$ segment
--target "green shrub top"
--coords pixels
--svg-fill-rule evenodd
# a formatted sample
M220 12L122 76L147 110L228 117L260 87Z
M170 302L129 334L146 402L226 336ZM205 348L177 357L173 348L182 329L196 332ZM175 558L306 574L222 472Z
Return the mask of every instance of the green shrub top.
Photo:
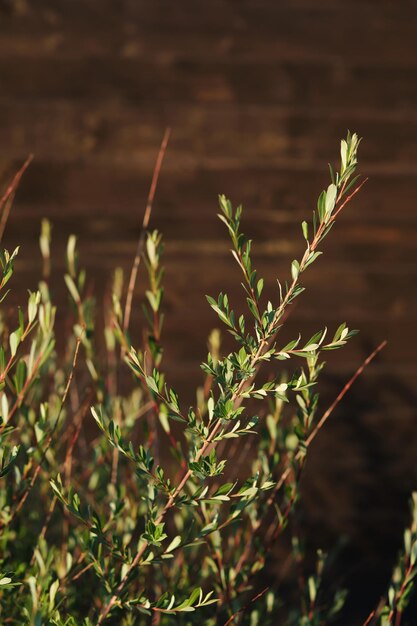
M341 145L340 170L330 169L330 184L320 195L311 221L300 224L306 249L300 259L292 260L289 280L279 284L273 301L264 301L264 281L252 264L252 242L241 231L242 207L234 208L226 197L219 197L220 215L232 242L232 254L240 269L247 307L246 315L235 315L226 292L206 299L222 325L232 336L236 345L231 353L223 354L219 330L211 332L207 360L201 365L204 379L193 406L186 407L163 373L163 241L158 231L142 232L127 290L120 270L115 270L110 307L106 308L104 338L96 335L96 303L87 293L85 271L79 267L75 236L68 239L66 281L74 326L62 355L55 350L55 313L49 285L51 228L44 220L39 240L44 270L38 289L14 315L1 317L0 368L0 617L1 624L66 625L120 624L303 625L330 624L343 607L345 595L342 589L331 595L322 584L326 556L319 552L315 566L305 558L303 538L295 514L300 482L310 445L352 383L379 350L368 357L326 412L319 409L318 381L324 366L323 353L343 347L355 333L343 323L336 329L321 328L309 339L301 333L283 346L280 333L293 302L303 293L302 275L322 255L323 242L346 205L362 186L356 175L359 138L350 132ZM411 589L417 551L416 512L386 599L367 621L398 626ZM143 303L144 318L143 341L140 347L128 328L137 271L141 261L149 279ZM275 582L264 584L268 557L281 539L290 572L284 593ZM12 254L3 249L0 254L2 302L13 277L17 247ZM27 163L5 193L0 205L5 213Z

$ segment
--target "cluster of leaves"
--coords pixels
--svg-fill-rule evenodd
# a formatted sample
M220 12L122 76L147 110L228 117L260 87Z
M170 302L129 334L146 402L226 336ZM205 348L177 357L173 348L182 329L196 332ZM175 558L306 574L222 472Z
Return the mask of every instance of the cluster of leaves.
M210 335L208 359L201 365L205 378L193 407L184 409L177 393L167 382L163 369L163 242L156 230L144 236L141 256L150 284L144 296L144 327L140 348L130 331L122 270L116 270L105 310L104 338L97 335L96 306L88 291L86 272L79 267L75 236L68 239L66 283L70 304L71 332L63 355L55 350L54 308L49 294L51 225L43 221L40 242L43 265L43 280L9 324L2 320L0 350L0 619L1 623L65 626L103 624L236 624L270 624L307 625L329 624L344 605L343 591L329 598L321 591L325 558L319 553L314 571L307 562L293 519L300 494L299 483L311 443L332 411L319 415L318 381L324 366L323 353L343 347L355 333L342 323L331 335L323 328L306 341L300 335L283 346L279 336L291 303L303 293L302 275L322 254L321 245L341 211L358 189L355 176L359 139L350 133L341 145L340 171L331 171L331 183L320 195L311 224L301 223L305 249L300 259L292 260L290 281L279 283L275 301L263 301L264 281L252 266L252 243L241 231L242 209L220 196L220 216L231 238L233 255L241 271L248 312L237 317L225 293L206 299L236 343L235 350L222 356L218 330ZM415 572L416 518L406 534L404 552L387 596L387 606L371 615L377 624L396 624L408 598ZM291 560L300 589L290 603L274 585L262 590L262 576L270 555L284 529L292 538ZM1 251L0 298L13 274L17 251ZM130 279L126 299L130 304L134 282ZM264 363L272 373L262 380Z

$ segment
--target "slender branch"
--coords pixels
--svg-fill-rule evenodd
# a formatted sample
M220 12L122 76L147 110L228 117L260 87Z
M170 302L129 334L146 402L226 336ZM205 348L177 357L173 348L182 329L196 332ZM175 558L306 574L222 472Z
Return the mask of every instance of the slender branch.
M340 402L349 390L358 377L362 374L364 370L371 362L375 358L379 352L383 350L387 344L387 340L383 340L377 347L364 361L345 385L333 402L323 415L306 440L305 445L309 446L315 438L336 407Z
M169 126L165 131L154 168L145 211L137 244L136 252L130 275L124 313L123 320L123 335L127 333L129 327L132 305L133 295L145 241L145 236L149 223L158 182L163 162L171 132ZM113 452L112 469L112 483L114 484L116 480L119 457L119 451L116 447ZM123 344L121 351L121 361L126 353L126 348Z
M376 614L376 609L375 609L371 611L371 612L365 621L364 620L363 626L369 626L369 625L375 616Z
M145 239L145 235L151 215L154 200L159 177L164 157L167 147L171 132L171 129L168 127L165 132L160 148L154 170L145 211L143 218L141 229L137 245L136 253L130 274L123 321L123 329L125 333L129 327L131 312L133 295Z
M338 209L334 214L333 217L333 221L343 209L353 198L361 189L368 180L368 178L364 178L361 182L354 190L351 194L347 196L347 197Z
M0 200L0 209L1 213L0 222L0 241L2 240L5 229L10 212L12 202L11 201L23 175L33 159L33 155L31 153L28 157L22 166L15 175L5 192Z
M225 622L224 626L230 626L234 621L237 616L247 610L250 606L264 595L269 589L269 587L266 587L254 597L252 598L248 604L237 611Z

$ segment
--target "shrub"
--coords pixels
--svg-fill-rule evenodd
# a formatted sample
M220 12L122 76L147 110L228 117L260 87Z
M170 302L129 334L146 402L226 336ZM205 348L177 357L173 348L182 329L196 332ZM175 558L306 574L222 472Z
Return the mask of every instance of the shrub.
M75 236L68 239L66 281L75 322L61 354L55 348L55 312L49 287L51 226L44 220L39 243L43 259L43 276L38 288L11 319L2 318L0 356L0 496L1 506L0 599L2 623L42 625L141 624L290 624L311 625L330 624L343 606L345 595L340 589L331 598L321 585L326 557L319 552L314 568L305 556L294 512L300 493L299 484L311 444L343 396L383 344L359 368L327 411L320 414L318 387L325 351L340 349L356 334L343 323L331 332L321 329L307 340L300 335L283 346L279 335L292 303L302 294L302 275L322 254L321 246L341 212L362 185L356 176L358 136L350 133L342 142L340 171L330 170L331 184L320 194L311 225L304 221L301 228L306 247L301 259L292 261L290 282L278 283L276 302L263 302L263 281L251 264L251 242L241 231L242 210L220 195L220 216L231 238L233 255L241 271L248 314L236 316L225 292L207 301L236 343L233 351L223 356L217 329L210 334L208 359L201 365L205 377L194 407L186 408L165 377L162 364L163 295L162 238L158 231L142 232L126 296L121 269L116 271L102 339L98 336L95 301L86 293L86 272L79 267ZM412 526L405 532L405 545L386 600L366 621L399 625L412 586L417 552L416 506ZM262 581L270 554L280 539L291 542L290 563L298 568L298 589L286 589L284 597L275 584ZM143 305L145 324L143 345L137 348L128 329L136 275L141 259L149 277ZM2 302L13 273L17 250L0 252ZM3 216L7 210L26 163L2 198ZM147 227L155 183L144 222ZM107 354L100 357L103 343Z

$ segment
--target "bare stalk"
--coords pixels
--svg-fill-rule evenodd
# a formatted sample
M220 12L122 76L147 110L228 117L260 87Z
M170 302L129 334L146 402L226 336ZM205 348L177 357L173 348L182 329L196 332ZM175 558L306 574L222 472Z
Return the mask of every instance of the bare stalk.
M158 181L164 158L172 129L168 127L165 132L160 148L154 170L143 219L135 256L130 275L126 300L123 322L123 329L125 333L128 330L130 321L133 295L145 239L145 234L149 224Z
M10 212L12 201L17 188L24 173L32 161L34 155L30 154L22 166L15 175L5 192L0 200L0 210L1 214L0 221L0 241L2 240L5 229Z

